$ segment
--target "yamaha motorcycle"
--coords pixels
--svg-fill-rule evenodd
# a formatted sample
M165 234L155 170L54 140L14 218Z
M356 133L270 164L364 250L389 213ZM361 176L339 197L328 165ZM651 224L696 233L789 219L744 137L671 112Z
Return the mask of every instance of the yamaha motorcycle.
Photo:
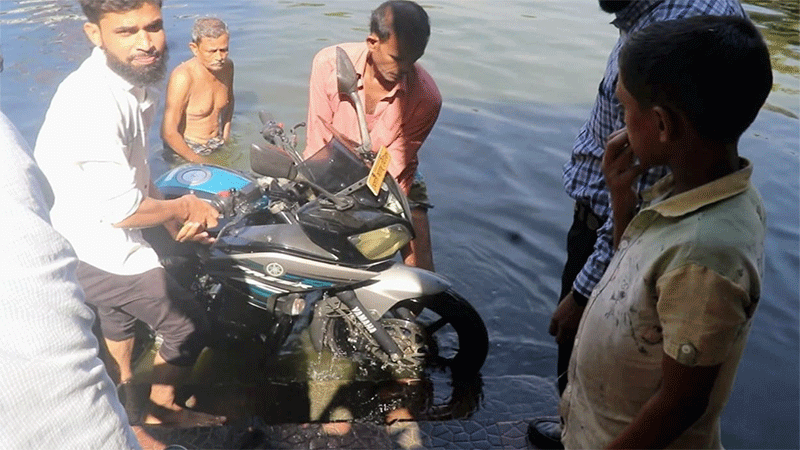
M414 236L408 200L393 178L371 170L373 159L362 106L356 92L356 74L348 57L340 50L337 63L339 91L353 101L359 115L362 141L360 146L333 131L334 138L314 155L304 159L297 147L296 126L288 131L262 112L264 142L249 149L252 174L208 164L188 164L171 169L155 182L166 199L194 193L220 210L220 225L208 231L217 239L211 246L193 246L197 263L190 271L191 285L207 309L217 341L253 340L262 344L266 358L277 353L296 329L308 327L315 348L398 372L429 367L449 367L454 375L475 376L483 365L488 351L488 334L483 321L472 305L453 290L449 281L439 274L402 264L394 257Z

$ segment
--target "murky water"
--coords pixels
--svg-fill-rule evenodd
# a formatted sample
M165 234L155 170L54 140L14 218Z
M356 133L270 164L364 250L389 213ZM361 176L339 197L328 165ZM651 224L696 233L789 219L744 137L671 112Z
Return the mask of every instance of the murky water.
M609 16L599 11L594 0L539 1L427 0L433 29L428 50L421 61L437 82L444 98L443 111L421 154L421 166L436 206L430 213L436 265L477 308L490 331L491 349L482 373L485 393L509 392L490 388L517 379L554 378L556 348L546 328L557 297L566 232L571 220L571 204L561 185L561 165L567 160L574 137L590 109L609 49L617 37ZM800 271L798 228L798 149L799 81L798 5L795 1L748 1L745 6L768 40L773 57L776 86L756 122L742 138L740 152L755 162L755 179L768 209L767 265L762 300L731 399L723 417L723 441L728 448L798 448L798 414L798 278ZM236 64L234 136L241 149L259 140L257 110L266 109L288 125L304 120L311 57L319 48L338 42L362 40L367 33L368 5L356 0L319 2L191 0L166 2L164 11L173 67L188 57L189 28L197 15L216 14L228 22L232 33L231 55ZM0 5L0 40L6 68L0 77L0 106L32 144L56 85L88 55L89 47L80 29L82 14L73 1L1 0ZM474 418L488 420L523 420L537 413L498 408L498 404L519 402L510 392L474 405ZM246 168L246 159L233 152L230 164ZM270 399L267 389L253 393L253 398ZM285 383L284 391L304 390ZM153 146L161 146L154 133Z

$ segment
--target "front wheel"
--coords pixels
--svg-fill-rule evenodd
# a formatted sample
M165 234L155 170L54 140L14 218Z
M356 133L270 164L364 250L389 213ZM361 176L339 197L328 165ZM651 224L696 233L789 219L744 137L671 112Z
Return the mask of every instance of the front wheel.
M422 328L426 337L426 346L423 350L427 365L435 367L449 367L454 377L462 376L467 377L473 376L479 372L486 358L488 351L488 332L482 319L472 305L452 289L441 293L419 299L403 302L390 310L388 314L402 317L408 311L413 315L414 323Z
M473 306L454 291L449 290L434 295L401 301L380 318L380 322L401 349L403 356L399 361L390 361L387 355L367 333L363 332L363 327L346 314L328 322L331 349L337 354L349 356L360 353L366 353L383 365L394 367L396 374L428 367L435 368L450 368L454 378L475 376L480 370L488 354L488 334L484 322Z

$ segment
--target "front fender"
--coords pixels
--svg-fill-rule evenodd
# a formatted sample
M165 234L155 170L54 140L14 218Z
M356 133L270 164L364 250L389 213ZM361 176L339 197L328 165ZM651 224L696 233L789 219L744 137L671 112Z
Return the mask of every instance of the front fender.
M378 319L399 302L404 300L423 297L440 293L450 288L450 282L443 277L433 272L399 263L396 263L370 279L368 285L354 289L355 294L366 310L372 313L374 319ZM322 349L328 317L319 309L315 307L313 318L310 325L312 343L318 352Z
M451 285L447 279L433 272L418 268L396 263L388 269L381 272L371 279L372 283L355 289L356 296L367 309L376 312L379 318L399 301L431 295L446 291Z

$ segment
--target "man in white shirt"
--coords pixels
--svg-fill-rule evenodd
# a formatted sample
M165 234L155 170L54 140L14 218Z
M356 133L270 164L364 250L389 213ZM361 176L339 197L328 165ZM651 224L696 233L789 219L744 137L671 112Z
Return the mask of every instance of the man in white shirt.
M129 417L130 421L152 424L201 425L218 424L224 419L186 409L175 403L175 384L187 375L203 346L203 335L208 326L203 312L190 293L180 287L163 269L154 250L142 237L140 229L164 225L177 241L211 242L205 228L216 226L219 212L193 195L165 201L152 185L147 158L148 133L155 111L158 95L148 87L163 79L167 52L160 0L80 0L88 21L84 25L84 32L95 47L90 57L60 85L52 101L36 143L35 156L53 189L55 200L51 213L53 225L73 246L80 261L77 274L88 303L96 307L102 332L110 354L119 367L119 381L124 383L132 378L131 357L134 340L134 323L138 318L149 325L164 339L154 363L150 406L142 417Z

